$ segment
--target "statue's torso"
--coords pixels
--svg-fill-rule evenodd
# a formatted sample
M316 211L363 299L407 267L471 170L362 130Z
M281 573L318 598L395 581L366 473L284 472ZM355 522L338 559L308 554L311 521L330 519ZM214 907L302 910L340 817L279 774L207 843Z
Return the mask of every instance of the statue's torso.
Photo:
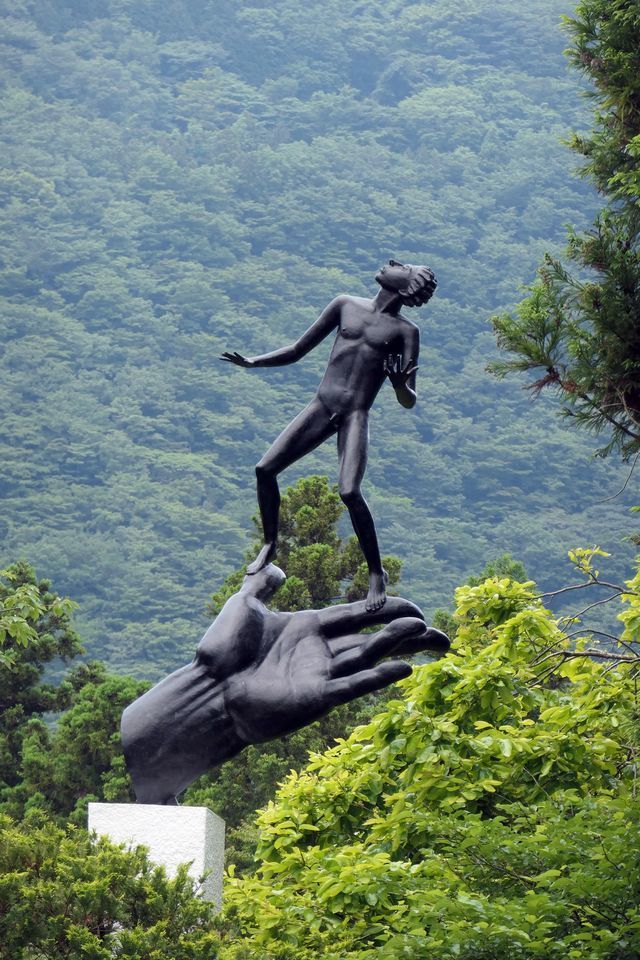
M318 389L318 396L333 413L344 414L356 410L369 410L385 378L384 363L389 354L403 353L410 322L399 315L392 315L372 309L372 301L353 297L343 306L337 335L332 348L327 368Z

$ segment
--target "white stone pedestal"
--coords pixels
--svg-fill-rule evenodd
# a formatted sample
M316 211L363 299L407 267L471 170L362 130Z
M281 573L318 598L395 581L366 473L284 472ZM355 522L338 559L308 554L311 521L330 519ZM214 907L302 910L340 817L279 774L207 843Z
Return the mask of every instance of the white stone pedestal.
M221 909L225 826L224 821L205 807L174 806L118 803L88 803L88 829L100 835L106 835L113 843L131 846L143 845L148 848L150 861L164 866L169 876L174 876L179 865L190 862L189 875L197 880L207 872L207 876L201 888L201 895Z

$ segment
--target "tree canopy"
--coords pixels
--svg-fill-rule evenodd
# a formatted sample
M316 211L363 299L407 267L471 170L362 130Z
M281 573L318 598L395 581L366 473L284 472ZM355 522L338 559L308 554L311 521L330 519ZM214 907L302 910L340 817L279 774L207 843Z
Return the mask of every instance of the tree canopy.
M594 657L587 649L588 634L571 641L536 597L535 584L494 577L457 589L457 640L452 656L419 668L401 685L401 695L330 751L314 756L304 773L291 775L258 820L260 833L256 874L231 884L229 914L246 949L268 957L338 960L436 955L443 958L610 958L635 955L640 948L638 848L640 807L634 778L638 743L636 680L640 570L625 586L621 640L636 651L631 663Z
M215 960L219 938L214 930L211 906L194 895L198 888L182 867L174 880L168 880L162 869L149 863L143 848L128 852L102 839L94 843L84 830L63 829L36 817L19 825L0 814L0 859L4 870L0 879L0 960L45 957L49 960L111 960L115 957L138 959L154 956L154 960Z
M640 13L637 4L622 0L582 0L566 23L571 36L570 59L591 81L589 93L594 104L592 128L587 134L574 134L570 145L586 159L581 172L608 201L588 231L570 228L567 254L569 265L547 253L529 294L514 313L494 317L499 346L516 357L495 362L492 367L500 376L512 371L536 370L542 374L531 386L536 393L550 386L562 403L562 412L577 425L608 437L602 455L618 450L626 460L640 449Z

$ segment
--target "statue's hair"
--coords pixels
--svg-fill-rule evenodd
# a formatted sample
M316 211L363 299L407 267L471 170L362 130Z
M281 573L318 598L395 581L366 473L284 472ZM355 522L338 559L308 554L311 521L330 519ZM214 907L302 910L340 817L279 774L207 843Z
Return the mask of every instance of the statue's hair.
M437 286L437 280L432 270L428 267L424 265L416 265L406 264L405 266L411 267L413 275L408 285L404 290L400 291L401 302L407 306L420 306L426 303L433 295Z

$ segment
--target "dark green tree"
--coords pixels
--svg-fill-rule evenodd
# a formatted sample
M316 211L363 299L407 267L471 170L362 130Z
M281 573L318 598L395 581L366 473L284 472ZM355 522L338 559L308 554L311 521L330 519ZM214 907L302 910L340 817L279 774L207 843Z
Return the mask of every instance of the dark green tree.
M148 683L125 677L109 676L101 663L82 663L65 672L57 683L44 681L45 670L60 659L64 665L84 651L70 621L75 602L57 595L48 580L38 579L34 569L27 562L19 562L4 570L0 578L0 628L3 632L0 665L0 810L18 819L36 808L62 820L73 814L78 823L83 821L89 799L122 800L133 799L119 739L119 718L124 707L147 688ZM54 724L47 715L60 714Z
M60 657L65 663L83 651L70 619L74 604L68 599L59 597L52 589L49 581L37 578L34 568L25 562L17 562L0 573L0 614L3 632L2 643L3 656L0 665L0 799L21 780L20 764L23 742L30 721L48 712L60 710L71 703L72 687L67 681L56 685L43 680L45 668Z
M640 449L640 7L629 0L580 0L574 17L564 19L572 39L568 54L573 64L587 76L593 86L588 95L594 100L593 127L587 135L573 135L571 147L587 159L580 173L601 192L607 203L586 233L570 229L567 256L571 266L547 254L526 299L513 311L492 318L499 346L512 357L489 365L499 377L511 372L540 371L541 375L529 387L536 394L549 387L559 399L562 413L577 425L609 438L599 455L618 451L625 460Z
M135 798L126 768L120 739L119 724L123 709L149 687L148 682L108 674L103 664L95 663L78 667L67 676L64 684L73 688L72 703L59 717L53 727L34 717L26 724L21 746L18 783L4 791L2 809L14 817L20 817L38 808L62 823L69 819L80 825L86 824L87 804L92 801L133 802Z
M51 960L111 960L114 956L139 960L215 960L220 937L214 932L211 906L194 895L195 885L183 868L174 880L168 880L162 869L150 864L142 847L128 853L102 839L93 844L86 831L75 828L64 830L39 817L19 824L0 814L0 860L3 872L0 888L0 960L47 958Z

